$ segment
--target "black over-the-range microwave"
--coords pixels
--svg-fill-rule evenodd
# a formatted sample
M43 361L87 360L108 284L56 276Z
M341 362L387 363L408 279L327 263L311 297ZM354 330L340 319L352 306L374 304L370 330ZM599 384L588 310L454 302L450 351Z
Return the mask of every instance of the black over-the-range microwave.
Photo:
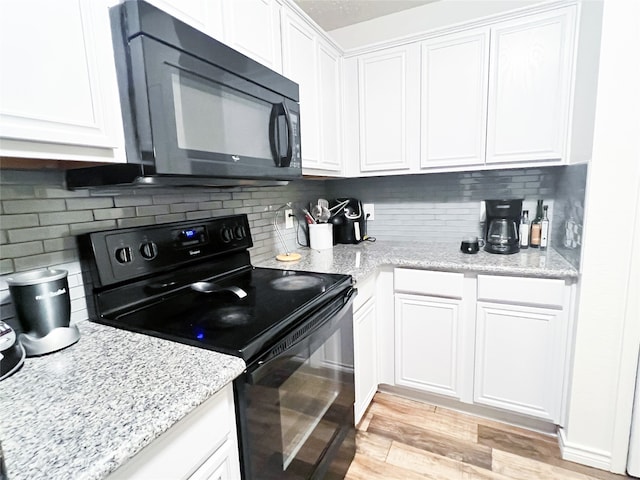
M291 180L302 176L301 155L299 89L297 84L153 6L139 0L132 0L112 7L110 11L117 74L123 118L127 163L68 170L66 180L69 188L124 184L175 185L217 185L234 184L234 179L256 180L255 185L265 180Z

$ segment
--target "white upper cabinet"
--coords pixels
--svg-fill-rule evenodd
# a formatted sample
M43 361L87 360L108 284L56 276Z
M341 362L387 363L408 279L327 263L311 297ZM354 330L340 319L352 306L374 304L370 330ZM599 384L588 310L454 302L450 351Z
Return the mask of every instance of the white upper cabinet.
M124 161L123 136L107 5L103 2L72 0L52 2L46 0L2 1L0 8L0 61L3 71L0 80L0 156L71 160ZM38 33L26 35L25 31Z
M416 132L419 120L419 107L416 102L419 97L419 47L416 43L405 46L390 48L357 57L359 136L360 170L361 174L384 172L398 173L407 172L417 163L419 139Z
M316 34L305 22L288 10L283 10L283 74L298 84L300 91L300 123L302 158L303 167L307 165L318 165L320 161L320 123L319 118L317 60Z
M222 5L224 22L224 43L277 72L282 72L280 16L281 5L275 0L224 0Z
M306 166L335 172L340 172L342 167L342 84L341 53L324 40L318 39L318 78L320 121L321 155L319 164Z
M489 28L460 33L425 41L421 45L421 168L467 165L482 165L484 161L486 130L486 117L489 47Z
M326 40L303 18L292 10L283 7L282 22L283 64L283 74L298 84L300 89L300 125L303 174L334 175L341 173L342 167L342 148L341 115L342 109L341 52Z
M488 108L487 163L527 162L550 160L566 160L566 155L574 46L575 6L502 23L492 28L491 59L489 70L489 101Z
M220 41L223 41L224 30L223 29L223 18L221 14L223 0L144 0L149 3L166 12L185 23Z

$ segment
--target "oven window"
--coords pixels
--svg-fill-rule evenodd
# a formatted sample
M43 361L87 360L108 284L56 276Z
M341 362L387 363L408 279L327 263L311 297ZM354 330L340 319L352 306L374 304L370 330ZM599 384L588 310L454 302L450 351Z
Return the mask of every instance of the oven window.
M326 452L334 444L339 444L353 428L354 387L353 382L351 330L339 330L320 345L310 346L303 351L279 357L269 368L269 373L255 384L247 387L249 393L248 412L250 461L253 478L278 479L290 479L307 478L316 471Z
M177 139L179 149L261 158L271 158L271 147L269 141L269 125L272 108L271 104L218 83L181 71L173 71L171 75Z

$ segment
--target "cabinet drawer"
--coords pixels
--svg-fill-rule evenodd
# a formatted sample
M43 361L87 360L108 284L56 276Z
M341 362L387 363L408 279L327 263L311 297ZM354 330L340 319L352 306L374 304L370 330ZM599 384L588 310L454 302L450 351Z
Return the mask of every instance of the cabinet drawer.
M353 311L356 312L375 294L376 280L376 275L371 275L366 278L357 282L355 286L358 292L354 300Z
M444 272L439 272L423 270L396 268L394 274L395 291L444 297L455 298L462 298L463 292L463 285L464 275L460 273Z
M556 279L548 279L517 277L511 277L478 275L478 300L502 302L562 308L564 304L565 292L565 284L564 280Z

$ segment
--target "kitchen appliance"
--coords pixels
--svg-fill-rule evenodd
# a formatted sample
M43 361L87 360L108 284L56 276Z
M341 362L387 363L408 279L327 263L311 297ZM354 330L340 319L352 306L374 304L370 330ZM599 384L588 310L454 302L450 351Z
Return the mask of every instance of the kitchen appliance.
M486 219L484 236L485 242L484 250L488 252L499 254L511 254L519 251L519 237L518 233L521 213L522 209L522 199L513 199L511 200L485 200Z
M334 244L355 244L359 243L363 240L366 233L366 226L365 219L361 202L354 198L338 198L330 201L330 210L342 203L346 202L342 208L337 209L330 221L333 225Z
M83 270L90 274L90 319L108 325L241 357L248 364L245 373L234 381L234 390L243 479L343 478L355 452L352 302L355 292L349 275L311 273L252 267L249 254L252 239L246 214L136 228L97 232L79 237Z
M25 353L24 349L20 343L14 330L6 323L0 320L0 380L6 378L18 370L23 364L25 357Z
M26 352L26 356L36 356L60 350L78 342L80 335L76 325L70 326L70 303L69 290L66 270L49 270L45 269L15 274L6 279L16 312L16 315L22 331L19 335L20 341Z
M297 84L145 2L136 0L113 6L110 11L117 72L124 126L127 163L67 170L66 176L67 188L75 188L108 185L203 186L282 184L302 176L301 162L299 89Z

